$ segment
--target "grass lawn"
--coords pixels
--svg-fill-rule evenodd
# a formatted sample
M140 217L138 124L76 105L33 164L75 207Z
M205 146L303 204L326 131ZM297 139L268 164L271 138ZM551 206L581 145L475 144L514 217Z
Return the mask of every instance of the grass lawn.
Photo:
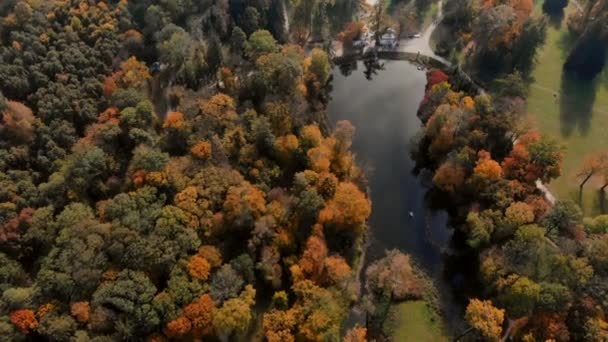
M391 308L387 319L384 326L385 331L390 333L391 341L408 342L433 342L448 341L448 339L444 334L439 319L433 311L429 309L425 302L421 301L410 301L393 304Z
M539 50L538 60L532 75L535 81L531 85L527 108L532 124L542 132L556 138L567 148L561 177L548 185L559 199L571 199L578 202L578 183L574 176L586 155L602 150L608 149L608 72L604 71L593 82L572 81L562 77L562 67L567 56L568 46L568 31L566 23L567 13L576 10L571 1L566 14L561 23L551 23L548 28L546 44ZM597 189L600 185L590 182L586 185L583 197L582 206L586 215L595 215L600 213L599 197ZM540 7L541 1L537 1L536 13L542 13Z

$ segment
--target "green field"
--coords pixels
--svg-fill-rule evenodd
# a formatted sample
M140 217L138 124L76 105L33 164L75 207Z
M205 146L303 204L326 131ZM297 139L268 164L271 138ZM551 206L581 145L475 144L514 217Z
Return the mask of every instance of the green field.
M586 155L608 148L608 73L604 72L593 81L586 82L572 81L563 76L562 69L570 44L565 16L561 22L555 20L549 25L545 45L539 50L538 59L532 75L535 81L531 85L527 108L532 124L542 132L556 138L567 148L561 177L550 184L550 188L559 199L570 199L578 201L578 184L575 175ZM594 215L600 213L598 184L590 181L586 186L583 196L582 205L586 215ZM536 13L541 13L540 6L541 1L537 1ZM566 12L576 10L572 2Z
M408 301L392 305L387 319L385 323L384 329L391 337L391 341L408 342L434 342L447 341L448 339L443 333L439 318L427 305L424 301Z

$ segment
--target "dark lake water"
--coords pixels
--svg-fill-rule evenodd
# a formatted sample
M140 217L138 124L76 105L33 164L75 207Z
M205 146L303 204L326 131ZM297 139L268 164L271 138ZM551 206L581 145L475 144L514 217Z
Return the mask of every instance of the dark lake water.
M385 250L395 248L410 254L421 268L433 278L439 290L448 332L460 330L463 305L456 303L452 290L456 277L446 275L445 262L453 232L448 226L448 214L444 211L430 210L426 194L429 189L428 177L414 173L415 163L410 157L411 141L420 131L421 123L416 114L419 104L423 97L426 80L425 73L406 61L385 61L384 70L380 70L370 81L365 77L363 64L359 62L356 69L348 76L343 76L338 67L334 69L332 99L328 107L329 119L333 125L340 120L349 120L356 128L353 147L358 162L367 172L371 190L372 210L370 221L372 241L368 251L368 261L383 256ZM410 217L410 211L415 215Z

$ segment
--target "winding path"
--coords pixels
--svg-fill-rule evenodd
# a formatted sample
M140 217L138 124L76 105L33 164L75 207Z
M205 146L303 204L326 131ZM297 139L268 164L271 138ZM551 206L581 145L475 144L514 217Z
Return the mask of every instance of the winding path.
M452 65L449 61L440 56L436 55L430 45L432 35L443 19L443 0L439 0L437 4L438 8L437 18L435 18L431 24L426 28L419 38L405 39L401 39L399 46L396 50L400 52L416 53L420 53L420 55L426 56L437 60L448 66Z

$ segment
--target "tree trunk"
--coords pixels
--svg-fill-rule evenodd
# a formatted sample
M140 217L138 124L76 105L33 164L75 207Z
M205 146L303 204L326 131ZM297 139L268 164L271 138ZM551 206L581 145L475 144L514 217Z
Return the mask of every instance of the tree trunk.
M583 206L582 205L582 200L583 196L582 194L584 185L585 185L594 174L596 172L590 172L580 184L579 187L579 205Z
M595 173L596 172L590 172L580 184L579 186L580 190L581 193L582 191L584 186Z

